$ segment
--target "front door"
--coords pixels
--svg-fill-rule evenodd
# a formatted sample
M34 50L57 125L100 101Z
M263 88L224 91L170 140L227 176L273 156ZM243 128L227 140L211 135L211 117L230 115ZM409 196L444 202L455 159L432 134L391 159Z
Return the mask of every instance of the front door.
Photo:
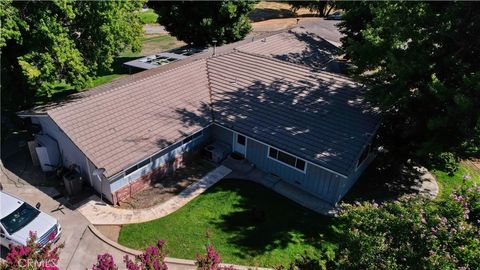
M244 157L246 154L246 137L237 133L235 133L234 140L234 152L237 152L243 155Z

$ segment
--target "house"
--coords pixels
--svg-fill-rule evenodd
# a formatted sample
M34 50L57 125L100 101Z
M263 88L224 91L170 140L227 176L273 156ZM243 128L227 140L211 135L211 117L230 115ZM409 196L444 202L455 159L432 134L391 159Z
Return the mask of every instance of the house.
M37 137L47 136L57 142L61 162L66 166L75 165L94 188L113 204L148 186L152 180L173 171L212 142L220 143L231 152L238 152L256 167L274 175L332 204L336 204L352 186L373 158L369 148L379 123L376 111L361 97L365 87L344 76L328 72L314 66L304 65L280 57L286 49L278 50L276 55L260 49L271 39L276 39L279 46L292 41L283 34L241 45L216 56L186 58L173 63L132 75L75 95L67 100L28 112L18 113L41 127ZM99 177L91 173L98 168L105 168L104 174Z

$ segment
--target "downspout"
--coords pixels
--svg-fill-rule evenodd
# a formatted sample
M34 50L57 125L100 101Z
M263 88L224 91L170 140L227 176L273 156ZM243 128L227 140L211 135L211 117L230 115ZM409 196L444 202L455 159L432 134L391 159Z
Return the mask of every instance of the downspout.
M208 83L207 84L209 92L209 99L210 103L209 105L210 109L210 113L212 121L212 123L215 122L214 112L213 103L213 97L212 88L210 80L209 63L210 58L207 58L206 61L207 75L207 79Z

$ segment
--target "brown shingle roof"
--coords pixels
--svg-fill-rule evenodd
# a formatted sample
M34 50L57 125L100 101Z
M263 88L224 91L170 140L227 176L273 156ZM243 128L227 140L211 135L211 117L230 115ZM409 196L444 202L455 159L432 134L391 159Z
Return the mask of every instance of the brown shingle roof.
M338 48L319 36L302 28L295 28L272 36L259 39L253 42L236 47L238 51L265 56L293 63L305 65L316 69L334 72L340 72L339 67L335 60L335 56L338 52Z
M210 102L206 66L206 60L200 60L160 73L93 95L66 104L46 112L96 166L105 168L107 177L111 176L132 164L144 158L157 152L166 146L195 131L210 123L209 115L204 113ZM181 117L180 111L188 111L191 117L197 115L202 116L193 121L186 122Z

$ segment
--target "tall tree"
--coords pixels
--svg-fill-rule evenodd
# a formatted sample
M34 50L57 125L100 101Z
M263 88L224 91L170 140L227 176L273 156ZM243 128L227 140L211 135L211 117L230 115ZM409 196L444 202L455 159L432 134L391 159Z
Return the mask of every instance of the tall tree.
M354 74L370 86L368 98L379 107L384 116L382 131L384 142L399 153L425 158L480 154L480 19L477 15L480 11L480 5L472 2L352 2L341 4L345 11L344 20L340 25L341 31L345 36L342 40L344 49L352 61Z
M73 1L57 0L49 2L43 1L17 1L1 0L1 29L0 48L2 52L2 109L6 108L17 109L32 103L38 96L50 97L57 91L68 89L78 90L88 86L90 81L98 72L110 69L114 57L127 47L138 50L141 44L142 27L137 13L145 1Z
M215 39L219 45L239 40L245 37L251 30L251 26L248 17L249 12L252 11L256 2L247 0L233 1L224 0L222 1L210 1L206 2L202 1L198 2L193 1L171 2L152 2L148 4L159 14L158 22L165 27L167 31L178 39L197 46L212 45Z

